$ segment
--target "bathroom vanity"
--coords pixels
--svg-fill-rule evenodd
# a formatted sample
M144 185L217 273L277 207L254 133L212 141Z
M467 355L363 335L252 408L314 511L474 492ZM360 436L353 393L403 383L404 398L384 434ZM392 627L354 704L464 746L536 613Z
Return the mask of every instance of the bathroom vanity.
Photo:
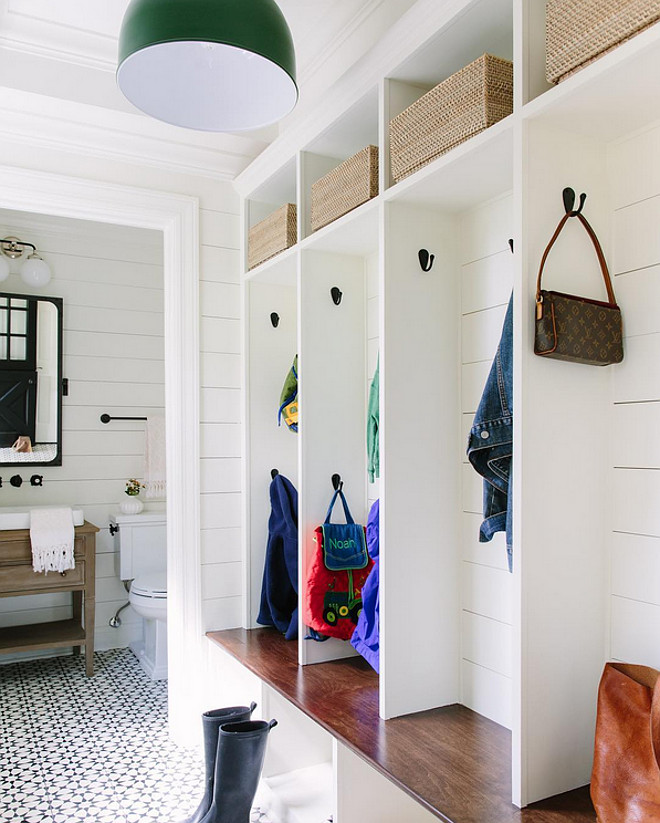
M93 671L95 597L95 538L99 528L86 521L75 529L74 553L75 567L64 572L35 573L32 568L32 556L29 529L0 531L0 597L7 597L72 592L73 606L72 617L65 620L0 628L0 653L7 653L52 648L73 647L75 654L80 654L81 647L85 649L86 675L92 677Z

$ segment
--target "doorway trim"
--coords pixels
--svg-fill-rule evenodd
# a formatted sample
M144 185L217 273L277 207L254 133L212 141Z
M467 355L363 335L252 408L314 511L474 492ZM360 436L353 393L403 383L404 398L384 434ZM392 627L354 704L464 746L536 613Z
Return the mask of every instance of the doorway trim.
M197 738L199 693L201 689L202 641L200 517L199 280L199 203L195 197L88 180L8 166L0 166L0 208L163 231L164 249L164 333L167 493L169 719L171 736L179 743L189 743Z

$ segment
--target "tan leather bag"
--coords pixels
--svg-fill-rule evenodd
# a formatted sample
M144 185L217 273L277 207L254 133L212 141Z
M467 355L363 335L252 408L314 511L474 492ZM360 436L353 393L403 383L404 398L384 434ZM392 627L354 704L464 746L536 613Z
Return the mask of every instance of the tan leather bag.
M600 823L660 823L660 673L649 667L616 663L606 663L599 688L594 762L591 783L591 796Z

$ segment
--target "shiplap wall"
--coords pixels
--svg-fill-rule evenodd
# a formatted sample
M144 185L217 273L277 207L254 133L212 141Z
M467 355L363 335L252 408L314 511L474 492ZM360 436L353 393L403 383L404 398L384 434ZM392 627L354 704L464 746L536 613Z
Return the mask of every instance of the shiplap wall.
M242 622L241 474L241 357L238 202L233 196L232 211L201 210L201 253L200 262L201 434L201 529L203 621L205 630L238 627Z
M69 379L69 395L63 398L63 459L61 467L3 467L2 474L20 473L26 482L32 473L44 474L43 487L31 487L27 482L19 489L3 484L2 506L66 504L83 507L86 519L100 527L97 537L95 648L123 647L140 634L142 621L130 608L121 613L122 627L111 630L107 621L128 598L115 570L114 541L108 531L109 515L117 510L127 478L144 476L145 425L140 422L115 422L105 425L99 421L100 414L146 416L164 413L163 285L162 233L51 217L15 215L0 213L2 236L15 235L34 243L53 270L53 280L41 290L27 288L19 276L13 274L1 285L4 291L63 297L63 375ZM1 599L0 604L0 625L18 625L71 617L71 594L66 593Z
M238 470L240 458L240 383L239 280L240 266L239 199L230 182L192 173L184 167L154 167L129 158L124 161L106 158L103 153L80 151L77 146L76 126L72 123L70 141L46 142L38 151L13 134L9 125L0 138L3 163L88 180L197 197L200 209L200 354L202 371L201 404L201 526L203 599L203 630L229 628L241 624L240 544L240 481Z
M613 471L612 484L611 613L609 654L611 658L660 668L660 464L660 257L660 130L659 126L612 146L609 157L614 213L611 263L615 292L623 313L625 358L621 365L613 367L613 392L611 452Z
M512 601L511 576L508 571L504 533L498 533L490 543L478 543L479 527L482 520L482 480L469 463L464 451L468 436L501 335L503 321L513 282L513 259L508 245L512 224L512 197L508 195L489 202L460 216L460 228L462 375L461 389L463 476L461 662L461 703L507 727L511 726L511 705Z

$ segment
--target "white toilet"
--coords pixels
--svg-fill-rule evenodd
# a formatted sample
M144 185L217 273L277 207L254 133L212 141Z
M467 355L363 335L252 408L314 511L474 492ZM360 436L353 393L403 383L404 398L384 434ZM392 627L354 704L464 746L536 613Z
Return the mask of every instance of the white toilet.
M119 528L115 533L115 540L118 575L122 581L130 581L129 602L138 615L143 618L143 636L141 640L130 643L130 647L151 679L158 680L167 678L167 597L166 574L167 563L166 516L163 512L145 512L133 515L119 514L111 518L111 522Z

